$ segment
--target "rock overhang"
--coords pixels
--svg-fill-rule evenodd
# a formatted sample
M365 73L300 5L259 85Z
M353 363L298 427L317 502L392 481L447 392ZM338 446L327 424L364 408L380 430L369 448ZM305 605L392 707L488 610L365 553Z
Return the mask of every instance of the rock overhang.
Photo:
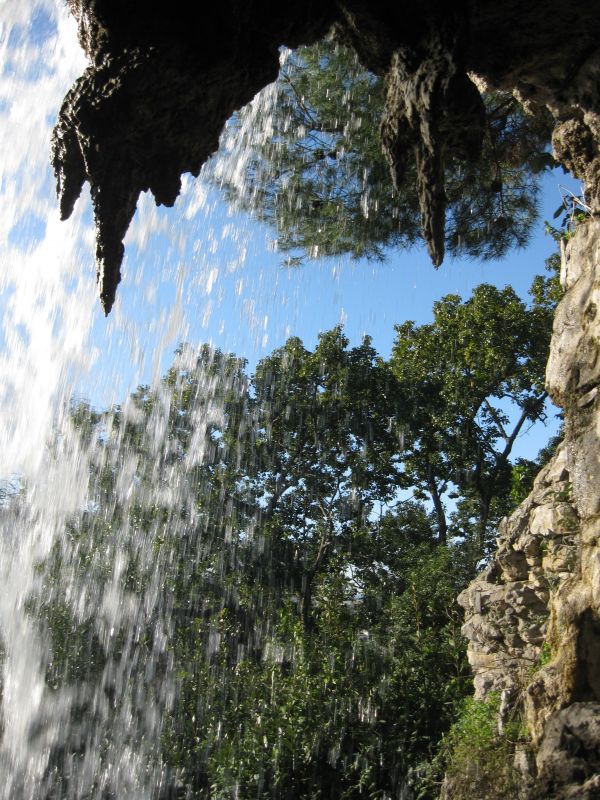
M96 261L101 303L108 314L114 301L124 252L123 241L141 191L151 191L158 205L172 206L179 192L183 172L198 175L203 163L216 151L222 129L231 115L278 75L279 47L313 43L330 32L355 49L365 67L386 78L386 105L381 126L383 147L394 179L400 179L408 160L416 162L423 235L435 266L444 260L444 161L449 155L467 160L478 160L485 116L475 74L491 87L515 91L532 112L548 108L557 122L553 141L557 157L587 183L588 200L596 212L600 182L599 138L600 0L570 9L557 2L446 2L427 0L408 3L322 0L287 6L237 0L205 4L185 0L169 5L109 0L67 0L78 22L80 41L92 63L65 97L53 135L53 156L62 218L68 217L85 181L89 181L97 233Z

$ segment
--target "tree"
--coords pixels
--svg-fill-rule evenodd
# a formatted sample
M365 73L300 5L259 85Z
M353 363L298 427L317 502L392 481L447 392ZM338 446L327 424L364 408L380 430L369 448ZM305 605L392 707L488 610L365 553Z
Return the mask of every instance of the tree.
M406 483L417 488L417 496L429 496L435 510L440 541L446 541L450 529L444 497L445 492L459 500L452 531L455 536L474 528L475 561L485 556L490 523L509 512L512 475L510 457L515 441L525 426L545 418L544 378L556 293L553 279L545 281L540 276L532 286L533 304L529 308L508 286L503 291L489 285L481 285L475 289L471 298L463 302L458 295L449 295L434 304L434 322L417 327L410 321L398 326L391 362L392 369L410 409L406 432L404 462Z
M366 337L361 346L348 350L348 341L339 327L319 336L319 343L313 352L307 351L295 337L259 364L253 382L255 393L255 432L252 443L255 462L251 477L262 493L261 524L268 524L278 542L287 541L293 549L295 562L300 566L298 591L302 619L307 626L311 625L313 584L326 562L342 549L349 548L356 524L367 518L375 505L393 498L398 471L395 459L394 436L388 422L399 399L395 396L393 377Z
M104 776L119 759L114 747L131 748L160 770L166 796L227 797L233 792L263 798L366 797L400 791L415 760L426 758L433 742L452 721L452 706L466 692L467 672L458 611L450 601L464 581L452 568L452 551L438 548L428 513L421 505L397 499L396 431L390 421L397 404L394 377L367 340L352 349L339 327L323 335L312 352L294 338L259 364L251 380L244 375L243 361L203 348L196 354L183 347L158 388L141 387L122 405L99 415L84 404L73 408L71 421L91 455L88 509L73 518L66 537L46 564L43 597L35 612L50 634L49 683L79 699L52 764L62 788L81 780L77 764L86 769L85 753L73 760L82 740L88 748L114 728L115 743L105 750ZM165 727L158 743L146 726L147 708L160 708ZM435 595L424 585L430 580L438 586ZM440 668L448 674L448 681L439 681ZM116 605L122 612L104 617Z
M378 127L383 109L383 81L362 68L352 51L329 39L287 54L274 88L237 114L222 140L227 157L214 161L207 171L213 181L222 187L234 204L275 228L278 247L290 265L300 264L306 257L349 255L382 260L387 249L410 247L420 239L420 216L414 168L408 169L398 192L394 190L379 138ZM537 216L539 174L554 163L548 151L551 127L546 119L529 117L510 94L491 91L485 95L486 133L481 160L474 164L449 159L446 174L447 213L446 250L451 255L478 258L500 258L512 247L524 247Z
M353 348L339 326L321 335L314 350L293 337L260 362L249 377L243 360L211 349L182 347L159 385L139 388L123 405L98 413L81 403L69 415L89 471L88 500L44 566L40 596L30 609L50 636L47 685L73 699L60 747L53 754L50 787L58 797L101 781L109 797L120 751L133 753L165 798L255 797L261 800L394 797L419 786L420 776L470 686L456 597L474 572L472 530L487 529L497 510L511 502L510 446L526 422L542 415L541 375L554 289L544 280L535 282L536 302L529 308L510 291L481 286L467 302L453 295L437 303L431 325L400 325L391 361L380 358L367 337ZM508 430L507 397L521 415ZM447 509L450 489L457 495L454 511Z

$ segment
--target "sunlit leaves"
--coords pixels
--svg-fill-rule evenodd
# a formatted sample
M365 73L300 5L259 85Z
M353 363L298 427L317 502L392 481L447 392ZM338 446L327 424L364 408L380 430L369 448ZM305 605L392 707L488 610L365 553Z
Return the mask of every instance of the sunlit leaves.
M494 519L522 497L534 471L531 462L511 464L509 455L519 429L510 408L529 422L543 415L542 371L556 289L552 279L534 282L534 303L528 307L510 290L481 285L467 301L451 294L435 304L432 323L398 325L391 360L380 358L368 337L353 347L340 326L321 334L313 350L294 337L262 360L250 377L242 360L208 348L181 347L163 380L153 387L140 387L123 405L98 414L84 404L73 408L72 421L90 451L89 505L69 526L63 550L57 549L46 566L47 598L38 611L54 642L47 678L54 686L104 679L129 646L148 696L165 699L161 753L167 792L198 798L256 797L260 800L363 800L396 796L418 786L421 765L429 760L469 685L460 613L454 601L485 552L485 533ZM114 596L136 613L135 643L115 624L113 649L104 649L94 616L99 605ZM80 572L88 596L87 604L69 597L59 579L64 569Z

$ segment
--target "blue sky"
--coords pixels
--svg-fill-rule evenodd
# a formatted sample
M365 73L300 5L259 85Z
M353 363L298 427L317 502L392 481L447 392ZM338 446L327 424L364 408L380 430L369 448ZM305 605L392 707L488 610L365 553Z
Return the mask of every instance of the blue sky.
M248 358L251 366L291 335L300 336L309 347L315 344L319 331L326 330L342 321L353 344L367 332L382 355L390 354L394 324L411 318L419 323L430 321L433 301L451 292L467 298L476 285L487 282L500 286L510 284L525 298L533 276L544 271L544 260L555 250L555 242L544 232L543 219L549 219L561 200L560 186L579 187L558 170L544 178L540 221L528 249L513 252L503 261L481 262L449 259L435 271L423 247L406 252L391 252L385 264L344 259L313 261L300 268L282 268L280 256L269 249L272 232L243 215L230 213L215 190L207 189L202 214L189 220L176 203L175 209L156 209L145 199L135 218L136 231L128 238L124 274L114 313L120 322L105 321L98 308L95 313L94 341L103 351L110 347L114 327L120 327L125 318L140 329L141 345L152 353L168 344L165 325L177 301L177 281L181 281L181 327L170 341L175 347L178 335L194 344L207 341ZM145 225L154 230L144 240Z
M250 371L258 359L283 343L289 335L297 335L311 348L316 342L318 333L342 322L352 343L357 345L366 332L373 337L373 344L384 357L390 354L395 324L411 318L418 323L431 321L433 301L449 293L459 293L465 300L479 283L488 282L501 287L510 284L525 299L533 276L544 271L544 260L555 250L556 244L544 231L544 219L550 219L561 200L561 186L579 192L579 185L557 170L544 178L540 219L528 249L512 252L504 261L482 262L448 259L438 271L433 268L424 248L390 253L386 263L354 262L349 259L315 261L291 270L281 266L281 258L268 247L273 232L244 216L230 213L215 190L202 190L202 213L192 217L184 210L197 204L192 195L196 188L190 180L181 203L170 209L156 209L145 198L128 241L123 282L119 288L113 319L105 320L96 307L92 340L102 354L111 354L107 361L96 363L94 395L83 384L80 391L101 406L120 399L138 382L148 382L168 365L174 348L183 338L193 345L207 342L248 359ZM548 428L536 427L517 445L516 454L532 457L557 427L551 410ZM154 232L143 238L148 225Z

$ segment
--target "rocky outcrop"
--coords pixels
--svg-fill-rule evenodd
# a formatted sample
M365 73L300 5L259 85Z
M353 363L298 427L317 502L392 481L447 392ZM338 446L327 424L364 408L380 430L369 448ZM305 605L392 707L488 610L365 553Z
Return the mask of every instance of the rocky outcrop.
M89 0L71 0L70 5L79 22L80 40L92 62L64 99L53 137L52 154L62 218L68 218L86 180L90 185L97 235L97 273L102 306L108 314L114 301L124 249L122 242L142 191L151 191L158 205L173 206L181 187L180 176L187 171L197 176L203 163L217 148L221 132L228 118L278 75L280 44L296 45L323 37L334 18L328 3L303 3L303 12L270 13L264 8L254 16L250 3L226 2L211 7L203 3L178 3L178 10L138 2L116 3Z
M557 586L573 574L578 559L577 514L568 499L570 488L566 449L562 448L554 459L538 476L532 493L513 515L501 524L497 550L489 566L457 599L467 613L463 631L469 642L469 660L474 671L476 696L482 699L494 692L501 692L507 698L514 698L521 693L540 663L542 648L547 638L550 615L550 599Z
M566 292L556 313L546 387L565 413L565 439L554 459L537 478L531 495L501 527L497 551L491 564L458 599L467 612L464 632L469 641L469 659L474 670L476 694L484 700L494 691L502 692L505 714L517 709L522 712L530 737L535 760L518 758L516 763L523 774L524 799L600 798L600 402L600 321L597 310L600 299L600 220L585 222L563 249L561 279Z
M444 257L445 209L445 159L450 155L474 162L480 155L484 131L485 115L480 93L466 73L463 62L465 17L449 13L440 17L416 45L406 45L395 50L386 73L386 108L381 130L383 148L389 162L394 183L397 188L401 185L409 160L414 158L417 169L417 185L422 221L422 230L433 264L439 267Z
M548 107L557 121L554 144L558 157L588 183L588 200L596 211L600 194L598 71L600 67L600 1L571 5L555 0L526 2L486 0L414 0L410 3L391 3L375 0L325 0L275 5L259 0L223 0L218 4L181 0L176 5L150 4L137 0L119 4L111 0L67 0L79 22L80 39L92 63L66 97L54 132L53 153L62 217L68 217L85 181L90 184L97 230L97 264L101 298L106 313L111 309L120 275L124 236L141 191L151 190L158 204L172 205L178 193L182 172L196 173L215 148L226 119L278 74L278 47L312 43L330 30L355 49L366 67L387 78L387 106L382 123L382 140L394 177L400 176L408 159L417 163L423 233L435 265L442 262L445 203L444 164L448 154L470 160L478 158L483 130L482 102L471 76L480 76L488 85L516 91L532 111Z

